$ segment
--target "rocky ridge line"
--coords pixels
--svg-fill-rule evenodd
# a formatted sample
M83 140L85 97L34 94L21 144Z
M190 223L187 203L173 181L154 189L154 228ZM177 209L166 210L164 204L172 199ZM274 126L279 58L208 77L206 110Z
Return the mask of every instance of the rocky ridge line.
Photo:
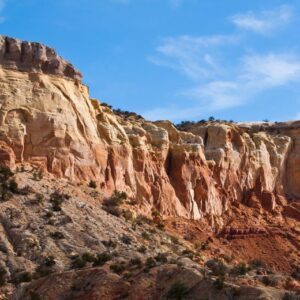
M50 48L39 43L24 41L9 37L4 36L0 36L0 63L4 68L28 72L41 72L47 74L63 76L76 80L81 81L82 77L81 73L75 69L73 65L59 56L54 49Z

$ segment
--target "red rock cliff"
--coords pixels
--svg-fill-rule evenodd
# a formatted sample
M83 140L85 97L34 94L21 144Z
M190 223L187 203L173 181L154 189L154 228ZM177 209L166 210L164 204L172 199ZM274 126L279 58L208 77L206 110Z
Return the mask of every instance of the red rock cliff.
M127 118L115 113L111 109L97 101L89 99L88 88L81 83L81 75L72 65L61 58L51 49L37 43L22 42L12 38L0 37L0 161L11 166L25 161L39 165L52 174L72 180L95 180L102 189L110 193L116 190L123 190L138 201L141 210L149 214L154 207L166 215L176 215L197 219L205 217L212 222L216 220L222 223L222 215L234 205L242 202L250 206L257 206L269 211L275 210L277 206L285 205L285 197L300 197L300 123L260 124L230 124L210 123L195 125L188 132L178 131L168 120L152 123L139 118Z

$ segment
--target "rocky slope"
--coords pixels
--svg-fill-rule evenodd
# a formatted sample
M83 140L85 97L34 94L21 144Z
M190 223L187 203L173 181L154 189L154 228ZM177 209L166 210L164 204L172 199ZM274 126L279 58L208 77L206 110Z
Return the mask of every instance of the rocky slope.
M167 234L172 233L183 238L183 245L204 253L207 259L218 257L222 259L230 257L231 264L262 259L269 269L285 273L277 286L287 289L297 290L297 285L288 274L296 270L300 260L299 254L300 184L300 122L276 123L237 124L226 122L212 122L198 123L179 131L170 121L149 122L133 113L114 111L107 105L90 98L87 87L81 82L81 74L52 49L37 43L25 42L2 36L0 40L0 163L16 173L8 176L17 186L7 180L7 169L1 169L0 238L0 257L5 273L5 282L12 282L6 288L5 295L11 294L14 299L36 299L31 292L48 295L46 299L119 299L130 283L131 291L128 299L144 299L138 294L147 287L149 299L162 299L172 284L167 274L187 272L188 266L178 269L178 262L186 248L169 245ZM158 265L151 277L135 269L131 281L111 273L108 268L102 270L90 268L80 271L72 269L72 257L88 251L94 256L105 251L114 251L104 242L114 238L119 255L114 264L121 258L132 272L129 262L139 254L138 249L145 245L141 241L142 229L164 226L167 232L160 232L155 235L156 243L143 258L143 264L159 251L168 253L173 265ZM259 274L254 274L236 282L236 287L255 285L254 291L240 290L240 299L258 299L266 290L255 289ZM206 280L205 258L202 265L196 278L193 286L189 286L190 299L194 299L203 286L211 286L216 278L210 277ZM122 213L117 207L102 209L101 204L115 193L123 191L129 199ZM56 253L54 275L44 277L37 271L51 254ZM16 277L21 272L38 273L37 278L31 285L15 287ZM199 298L227 299L225 293L209 290ZM151 221L132 231L131 222L138 216ZM280 299L285 291L271 290L272 299ZM99 292L98 280L111 283L116 289L106 285ZM86 186L90 181L94 181L95 192ZM130 247L121 238L129 234ZM61 287L55 290L52 285L62 280ZM77 279L80 290L73 289ZM67 194L71 200L67 202L63 195ZM83 291L90 291L89 297ZM253 292L253 298L246 297Z

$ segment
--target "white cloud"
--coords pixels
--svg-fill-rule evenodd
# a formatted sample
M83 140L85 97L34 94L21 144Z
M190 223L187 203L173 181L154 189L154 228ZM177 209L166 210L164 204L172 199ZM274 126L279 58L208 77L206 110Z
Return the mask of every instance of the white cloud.
M238 57L224 68L224 61L215 58L215 47L223 49L227 45L232 45L232 43L239 40L232 36L193 37L187 36L182 37L165 39L157 49L158 57L151 58L151 61L160 66L166 66L179 71L194 82L193 86L184 90L177 91L177 95L194 101L189 108L173 104L166 107L157 108L144 113L145 117L152 120L159 119L170 119L174 120L178 119L193 118L218 110L226 109L242 105L249 101L258 94L277 87L284 86L294 82L300 82L300 57L289 53L275 53L243 55L242 57Z
M280 7L273 10L268 10L257 13L251 11L244 14L239 14L235 15L230 18L233 23L239 28L254 31L258 33L265 34L269 33L287 23L292 19L293 15L293 11L291 7L285 5Z
M170 119L175 120L196 118L220 110L240 106L255 98L259 94L278 87L287 86L295 82L300 83L300 56L283 51L265 51L265 53L255 53L252 49L252 54L245 54L240 42L243 41L243 46L247 41L247 36L241 32L238 34L205 36L191 36L187 35L162 39L160 44L155 50L155 55L150 56L149 61L157 65L170 68L179 72L192 82L190 88L174 92L174 98L181 99L181 104L169 103L168 105L145 112L144 116L152 120L159 119ZM292 15L292 8L285 6L269 11L265 11L258 13L249 12L243 15L237 15L231 18L237 26L263 33L274 29L290 20ZM233 57L231 50L239 50L235 53L240 53ZM227 57L227 47L231 54ZM182 99L189 101L189 105L184 101Z
M180 36L176 38L169 38L163 39L161 45L155 49L159 55L149 57L148 59L153 63L160 66L166 66L179 71L193 80L197 80L200 78L212 76L220 71L217 61L216 53L213 53L218 47L235 43L238 39L236 36L218 35L206 37L194 37L185 35L187 36Z

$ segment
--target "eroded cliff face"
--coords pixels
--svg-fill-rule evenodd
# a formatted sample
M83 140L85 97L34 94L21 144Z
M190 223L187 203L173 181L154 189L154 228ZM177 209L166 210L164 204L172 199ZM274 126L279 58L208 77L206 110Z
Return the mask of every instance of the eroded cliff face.
M13 167L18 163L30 162L59 177L64 177L74 181L82 181L95 180L104 192L111 193L115 190L122 190L137 201L140 210L149 215L154 208L165 215L178 216L196 219L205 218L211 222L222 223L222 215L234 205L241 203L271 211L286 204L286 197L300 197L300 127L299 123L269 124L265 126L210 123L195 126L188 132L178 131L169 121L149 122L139 118L128 118L114 113L111 109L97 101L90 99L87 87L80 82L80 73L56 54L53 49L34 43L21 42L10 38L0 37L0 161Z

